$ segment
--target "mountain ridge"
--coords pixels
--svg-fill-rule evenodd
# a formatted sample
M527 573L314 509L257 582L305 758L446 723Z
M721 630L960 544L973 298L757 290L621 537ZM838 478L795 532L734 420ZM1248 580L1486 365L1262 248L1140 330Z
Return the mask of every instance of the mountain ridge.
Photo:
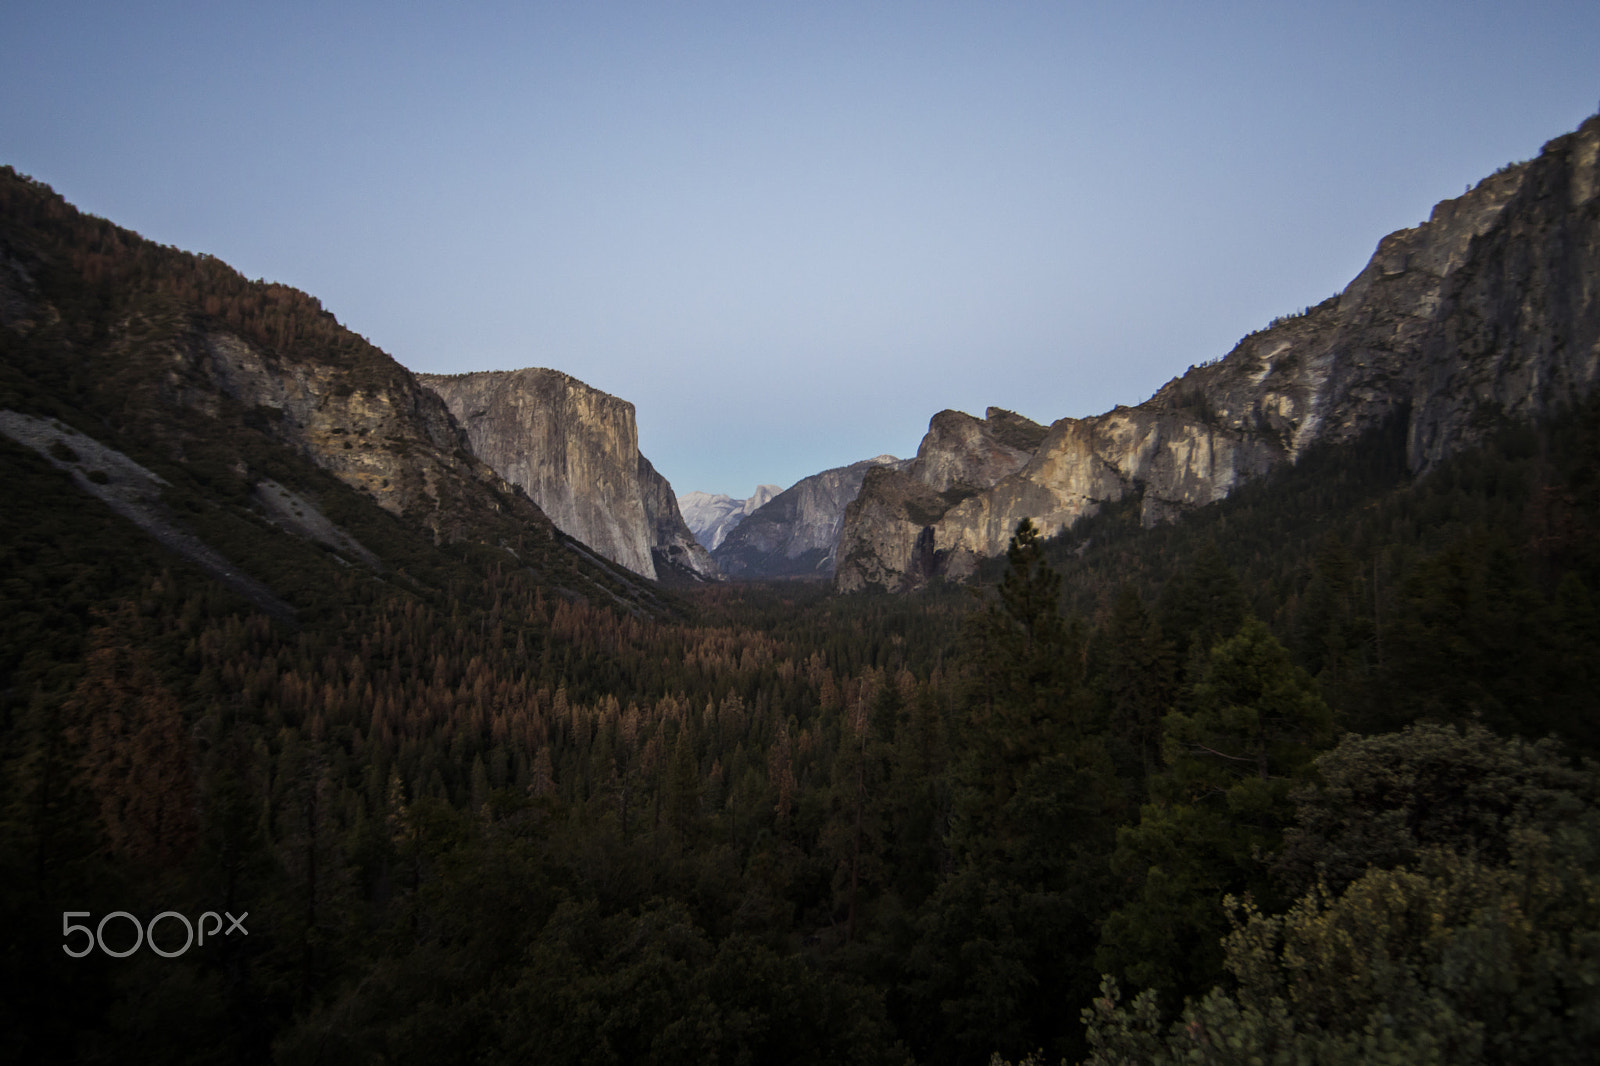
M1174 378L1143 403L1088 418L1057 420L1020 468L957 500L939 500L934 462L906 472L874 472L846 513L841 529L836 587L842 591L915 588L936 577L963 578L984 558L999 554L1023 516L1053 536L1108 503L1137 494L1146 526L1218 499L1317 443L1345 444L1394 416L1407 419L1407 463L1419 475L1503 422L1549 415L1582 399L1600 377L1600 115L1546 144L1538 158L1503 168L1458 197L1438 203L1423 224L1385 235L1364 269L1337 296L1246 336L1226 356ZM948 452L932 424L918 460Z
M250 281L219 260L165 246L75 209L51 189L6 167L0 178L0 408L58 423L161 478L161 523L145 527L163 544L219 578L237 574L236 588L258 604L274 605L243 579L259 581L260 529L276 530L340 555L343 562L410 589L408 570L454 566L438 551L468 541L496 546L564 595L614 597L627 609L663 610L658 593L576 551L531 499L472 454L467 437L439 398L392 358L343 326L314 298L286 286ZM217 536L224 528L237 545L216 561L183 538ZM350 526L351 521L380 534L387 548ZM371 504L394 524L386 527L361 508ZM180 497L188 511L163 502Z

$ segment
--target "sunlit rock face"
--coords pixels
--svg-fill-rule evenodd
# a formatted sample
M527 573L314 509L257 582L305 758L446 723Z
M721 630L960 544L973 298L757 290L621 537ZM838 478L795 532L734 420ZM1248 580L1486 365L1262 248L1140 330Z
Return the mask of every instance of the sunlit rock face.
M982 420L962 412L947 410L935 415L913 461L873 470L864 478L862 490L846 509L842 520L836 584L850 592L871 585L902 587L902 574L928 575L940 568L934 525L951 510L980 498L986 491L1026 467L1046 436L1046 428L1011 412L991 407Z
M857 496L866 473L876 468L901 464L894 456L884 455L806 477L755 510L730 532L712 556L729 578L828 578L834 573L835 555L846 506Z
M1426 223L1385 236L1367 266L1341 293L1246 337L1225 357L1175 378L1144 403L1090 418L1059 420L1032 446L1017 438L982 447L978 419L948 411L935 417L915 462L905 471L873 471L843 518L835 584L842 590L914 588L936 576L963 578L981 557L1001 553L1020 518L1029 517L1050 536L1107 503L1137 493L1146 525L1227 496L1236 487L1320 443L1345 444L1392 419L1405 420L1408 466L1419 474L1507 422L1549 415L1591 392L1600 370L1600 126L1600 115L1548 145L1537 159L1503 169L1458 198L1437 204Z
M747 517L780 493L782 489L779 485L762 484L749 498L737 499L724 494L714 494L696 491L679 496L677 500L683 519L698 541L709 551L715 551L732 531Z
M444 540L465 535L473 507L463 506L467 496L482 506L481 488L513 493L513 489L469 453L465 436L438 396L421 386L411 373L378 352L354 367L346 360L290 359L224 331L205 333L175 355L165 386L174 401L218 418L225 398L255 411L268 432L395 514L417 520Z
M553 369L531 368L452 375L418 375L418 380L439 396L465 431L472 452L512 484L520 486L560 529L610 560L644 577L658 578L657 555L694 574L713 578L717 569L683 523L669 484L639 455L634 405Z

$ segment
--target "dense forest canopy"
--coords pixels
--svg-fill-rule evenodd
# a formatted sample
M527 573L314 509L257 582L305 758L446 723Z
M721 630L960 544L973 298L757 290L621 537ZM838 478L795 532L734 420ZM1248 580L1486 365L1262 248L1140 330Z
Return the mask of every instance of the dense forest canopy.
M219 262L145 242L8 173L0 184L0 407L56 421L134 457L165 479L163 506L293 608L274 618L83 493L57 459L0 438L0 894L6 919L0 1042L9 1060L118 1061L147 1046L168 1061L920 1062L1055 1061L1582 1062L1600 1039L1599 753L1600 401L1538 425L1514 424L1420 480L1405 472L1403 425L1312 454L1218 503L1146 530L1128 499L1047 542L1026 522L977 583L906 596L835 596L802 583L643 591L591 568L550 530L487 507L454 539L382 509L290 447L260 412L177 408L164 369L199 333L230 330L287 364L317 362L359 388L404 372L299 292L242 279ZM251 479L266 475L312 500L382 561L371 569L266 523L252 502ZM160 914L248 913L248 935L220 935L170 958L148 949L113 958ZM63 913L133 916L100 931L107 950L63 951Z

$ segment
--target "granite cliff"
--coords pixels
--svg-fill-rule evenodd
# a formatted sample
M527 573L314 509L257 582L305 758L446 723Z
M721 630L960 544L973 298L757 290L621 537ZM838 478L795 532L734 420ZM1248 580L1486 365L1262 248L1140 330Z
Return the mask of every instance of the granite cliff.
M753 511L723 541L712 556L726 575L739 578L802 577L825 578L834 573L837 546L845 508L859 493L863 479L871 469L900 464L894 456L884 455L806 477Z
M451 375L420 374L417 380L438 395L463 428L473 453L508 481L522 488L562 531L634 573L653 579L661 576L658 560L679 575L702 580L718 577L717 567L684 523L671 488L638 451L634 404L596 389L558 370L530 368Z
M684 520L699 542L709 551L715 551L732 531L747 517L781 492L779 485L762 484L746 499L736 499L724 494L714 494L696 491L678 497L678 504Z
M1550 142L1536 159L1504 168L1459 197L1439 203L1425 223L1383 237L1369 263L1340 294L1247 336L1225 357L1175 378L1144 403L1090 418L1057 420L1031 449L1016 439L990 463L972 462L972 418L949 411L936 416L914 462L906 471L874 470L843 517L836 587L911 589L936 576L965 577L980 558L1001 552L1020 518L1029 517L1051 536L1108 502L1137 494L1146 525L1227 496L1234 488L1320 443L1345 444L1391 419L1404 419L1409 468L1418 475L1507 420L1527 420L1554 413L1591 391L1600 375L1600 115L1573 132Z

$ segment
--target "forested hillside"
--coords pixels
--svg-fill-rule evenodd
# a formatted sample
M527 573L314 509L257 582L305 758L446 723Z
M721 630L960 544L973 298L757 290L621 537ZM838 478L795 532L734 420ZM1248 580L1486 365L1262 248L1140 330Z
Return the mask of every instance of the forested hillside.
M1403 424L1327 449L1167 526L1143 529L1133 498L1046 542L1025 524L981 583L902 596L835 597L817 586L748 584L669 594L598 564L555 533L527 500L439 449L437 491L393 509L345 479L266 412L222 396L211 413L184 397L204 381L168 374L200 336L233 329L278 365L335 367L327 395L374 388L394 365L296 294L140 239L7 184L0 407L60 421L164 477L163 512L267 586L292 613L269 615L78 488L71 458L0 439L0 891L6 922L0 1037L8 1061L339 1062L987 1062L991 1054L1059 1061L1584 1062L1600 1035L1600 885L1595 664L1600 662L1600 403L1500 432L1420 480L1405 473ZM293 488L372 553L372 566L269 523L254 496L262 478ZM184 949L172 918L127 957L115 957L162 913L244 915L248 929ZM79 925L122 911L81 958Z

